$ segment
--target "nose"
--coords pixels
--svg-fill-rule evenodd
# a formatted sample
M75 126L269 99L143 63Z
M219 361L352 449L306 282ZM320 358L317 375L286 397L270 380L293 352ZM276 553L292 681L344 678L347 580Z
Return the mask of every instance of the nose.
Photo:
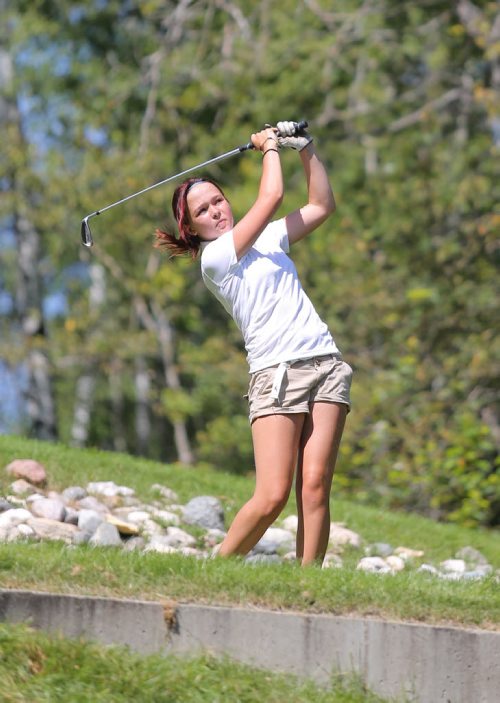
M220 217L220 211L218 207L214 206L212 206L211 213L212 218L215 219L219 219Z

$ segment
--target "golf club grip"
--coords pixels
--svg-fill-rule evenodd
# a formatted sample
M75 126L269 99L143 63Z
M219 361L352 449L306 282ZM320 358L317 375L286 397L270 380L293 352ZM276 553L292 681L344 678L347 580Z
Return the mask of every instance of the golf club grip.
M304 120L302 120L296 123L295 134L297 134L308 127L308 121ZM240 147L239 148L240 151L250 150L254 149L252 142L248 142L247 144Z

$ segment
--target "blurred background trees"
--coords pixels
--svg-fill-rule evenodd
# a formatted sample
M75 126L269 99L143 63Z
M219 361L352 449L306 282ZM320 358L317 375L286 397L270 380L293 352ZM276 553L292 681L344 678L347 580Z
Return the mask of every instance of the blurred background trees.
M500 519L498 286L500 19L497 3L375 0L281 2L228 0L134 1L115 0L0 2L0 157L0 371L2 430L140 454L167 461L206 462L228 471L251 472L253 464L246 405L247 365L238 331L200 281L198 263L163 257L150 247L155 226L171 226L169 203L174 186L161 188L91 220L96 244L89 253L79 243L79 222L85 214L242 143L265 122L306 118L328 168L339 206L335 216L292 253L307 290L355 372L353 401L335 488L359 500L468 524L497 525ZM238 217L253 203L260 173L260 157L249 153L213 166L207 173L221 182ZM295 207L306 194L297 154L282 154L287 187L282 213Z

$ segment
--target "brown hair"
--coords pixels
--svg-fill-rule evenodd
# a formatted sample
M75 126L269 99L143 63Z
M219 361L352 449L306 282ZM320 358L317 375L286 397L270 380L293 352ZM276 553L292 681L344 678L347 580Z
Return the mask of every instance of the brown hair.
M169 250L172 256L181 255L189 252L191 256L194 260L199 252L201 241L198 235L192 233L189 216L189 209L187 205L187 196L190 189L194 184L205 182L213 184L221 193L225 197L223 192L219 184L208 178L188 178L178 186L174 192L172 199L172 210L179 232L178 238L171 234L160 229L156 229L154 247L156 248Z

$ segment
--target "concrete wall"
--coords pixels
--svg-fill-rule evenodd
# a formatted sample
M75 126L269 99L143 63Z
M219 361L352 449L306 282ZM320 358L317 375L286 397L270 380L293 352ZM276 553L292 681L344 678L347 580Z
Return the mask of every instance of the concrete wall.
M358 672L370 689L381 695L423 703L500 703L500 633L486 631L389 622L372 619L286 613L254 609L131 601L0 590L0 621L12 622L29 621L35 627L51 631L58 631L69 637L84 637L106 643L124 644L143 654L157 652L194 655L202 651L226 654L239 661L275 671L289 672L325 683L334 672Z

